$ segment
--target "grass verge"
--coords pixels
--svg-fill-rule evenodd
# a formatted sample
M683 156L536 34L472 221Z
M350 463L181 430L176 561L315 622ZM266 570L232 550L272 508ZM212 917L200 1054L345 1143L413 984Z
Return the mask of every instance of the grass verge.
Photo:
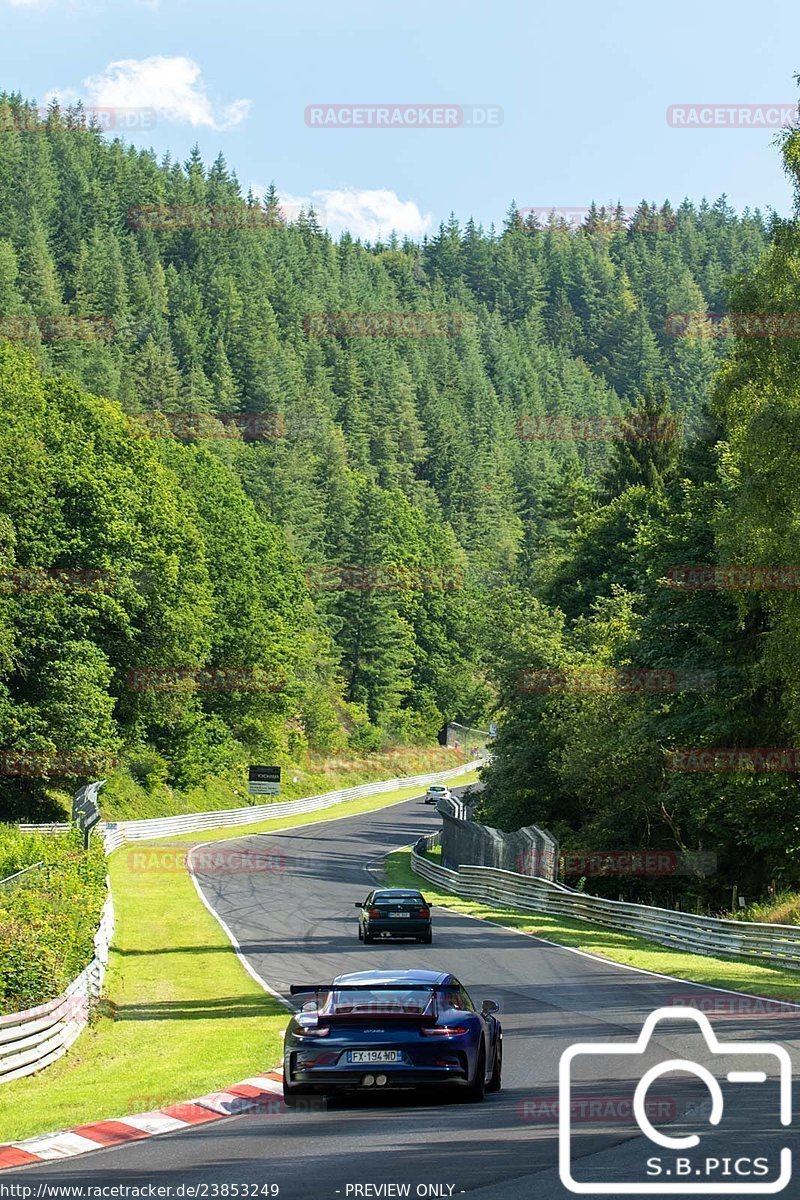
M273 818L248 826L228 826L213 830L182 834L168 840L172 842L202 842L246 836L255 833L268 832L334 818L355 815L405 800L421 794L419 786L410 788L402 788L392 792L364 797L334 805L325 810L288 817ZM477 772L469 772L448 781L448 785L459 787L475 782L478 778Z
M410 864L410 848L393 853L386 860L386 880L390 885L419 887L422 882L425 897L433 903L469 915L482 918L623 964L697 983L746 992L753 995L800 1002L800 972L735 958L714 958L665 947L634 935L575 919L547 915L501 904L482 903L442 890L414 873Z
M144 1111L223 1087L279 1063L286 1011L247 975L218 924L202 905L186 872L137 870L130 845L112 854L108 860L117 919L106 985L112 1016L101 1016L64 1058L38 1075L0 1087L0 1143L93 1121ZM339 804L323 811L182 837L173 841L211 840L287 828L378 809L419 794L417 787ZM475 778L471 773L456 781L459 786Z
M437 746L398 747L361 755L352 753L323 757L318 754L307 754L300 763L283 764L280 801L286 801L373 781L430 773L457 767L467 759L463 751ZM127 767L111 773L103 790L101 801L103 816L110 820L153 818L241 807L248 803L246 769L230 769L227 775L208 778L202 785L180 792L160 783L149 789L136 782ZM60 800L69 812L71 797L64 795Z

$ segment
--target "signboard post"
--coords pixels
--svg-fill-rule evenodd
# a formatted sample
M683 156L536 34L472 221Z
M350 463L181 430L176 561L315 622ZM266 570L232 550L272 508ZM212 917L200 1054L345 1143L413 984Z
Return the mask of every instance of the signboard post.
M77 791L73 800L72 819L84 835L84 849L88 850L91 831L100 821L98 794L106 780L102 780L83 786Z
M280 795L281 770L280 766L250 766L248 778L248 794L253 795Z

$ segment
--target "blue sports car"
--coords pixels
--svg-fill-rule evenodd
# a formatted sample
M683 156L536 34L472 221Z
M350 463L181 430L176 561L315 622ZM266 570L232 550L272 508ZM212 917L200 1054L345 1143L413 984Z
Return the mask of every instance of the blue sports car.
M484 1000L479 1011L454 975L428 970L383 971L343 974L326 985L292 985L289 993L305 1000L286 1030L284 1046L283 1096L289 1108L314 1095L387 1089L448 1087L467 1101L482 1101L487 1091L497 1091L501 1088L502 1030L496 1015L500 1008L493 1000Z

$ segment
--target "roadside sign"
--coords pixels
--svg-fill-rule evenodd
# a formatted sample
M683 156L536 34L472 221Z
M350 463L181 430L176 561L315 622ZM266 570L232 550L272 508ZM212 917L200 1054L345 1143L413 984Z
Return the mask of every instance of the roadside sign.
M250 766L248 777L248 794L253 795L280 795L281 768L277 766Z
M80 787L73 798L72 819L84 835L84 846L88 849L91 830L98 824L101 818L99 808L98 793L106 780L102 780Z
M494 722L490 722L489 727L489 733L491 737L495 737L497 733L497 724Z

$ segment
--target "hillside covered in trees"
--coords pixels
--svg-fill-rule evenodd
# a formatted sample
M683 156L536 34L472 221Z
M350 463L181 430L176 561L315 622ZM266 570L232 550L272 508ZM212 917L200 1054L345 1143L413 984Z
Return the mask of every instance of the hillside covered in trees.
M709 738L709 704L727 737L749 736L754 686L776 699L762 711L790 719L766 670L765 630L775 615L713 592L675 598L658 587L659 563L706 561L716 542L711 513L730 508L729 540L746 528L738 462L720 477L715 446L723 408L705 413L709 382L727 354L729 338L675 337L672 315L727 310L726 279L739 274L769 287L761 262L774 228L758 213L737 216L725 203L642 205L628 225L613 210L593 209L577 231L552 220L544 229L511 206L501 231L450 221L423 244L334 242L309 211L287 224L276 192L246 197L227 163L168 162L88 128L80 111L52 111L44 122L19 96L4 95L0 111L0 750L42 758L66 752L135 759L180 788L245 760L281 761L304 750L430 742L448 719L503 722L486 810L497 821L540 820L567 836L628 840L634 815L641 835L696 845L694 782L664 782L663 746ZM734 673L734 689L645 699L529 696L514 682L517 670L579 661L669 663L680 660L715 669L759 664L759 678ZM669 431L653 440L635 426L611 440L633 409ZM742 782L741 836L755 837L751 780ZM772 820L788 802L786 777L766 782ZM725 376L732 398L748 392L739 350ZM23 810L36 787L7 776ZM389 314L376 337L351 319ZM777 662L787 618L767 647ZM716 805L727 814L728 801L708 798L710 837ZM363 583L380 566L391 569L378 586ZM392 314L413 314L412 335Z
M717 862L709 875L661 881L660 895L667 899L685 891L702 902L730 905L733 886L751 900L798 891L800 728L800 611L798 438L800 434L800 287L800 221L777 222L771 245L754 272L742 273L730 287L731 352L713 381L706 413L687 437L651 440L620 437L560 555L523 599L509 594L499 608L486 661L500 691L501 726L497 757L489 773L485 809L496 822L514 827L534 814L576 852L651 847L708 854ZM800 197L800 130L784 138L784 163ZM617 896L620 880L592 879L592 888ZM640 894L653 895L659 884L640 880Z

